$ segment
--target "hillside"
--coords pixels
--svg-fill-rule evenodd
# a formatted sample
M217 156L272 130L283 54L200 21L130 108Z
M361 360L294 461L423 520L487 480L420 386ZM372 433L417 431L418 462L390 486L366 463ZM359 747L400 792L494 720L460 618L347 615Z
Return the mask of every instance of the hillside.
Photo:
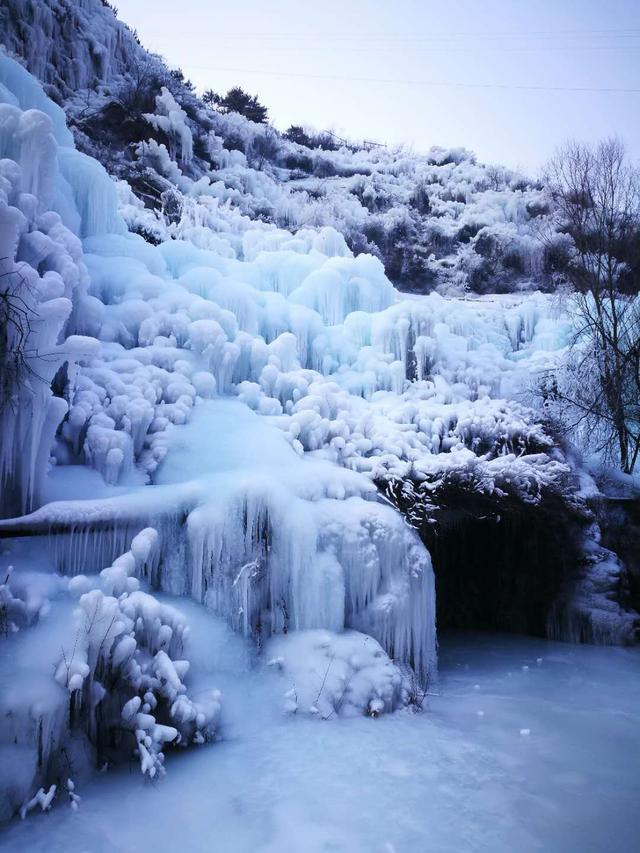
M539 233L550 231L549 202L540 184L505 168L480 164L468 150L434 148L422 155L407 149L368 148L358 143L341 146L327 134L297 134L309 145L293 143L269 126L252 123L236 113L223 114L205 106L178 69L170 70L161 57L149 54L107 4L89 0L8 0L0 14L6 44L43 83L48 94L64 108L78 148L102 162L110 173L127 183L121 186L121 209L130 227L152 241L187 235L203 248L217 248L222 238L234 253L243 256L237 235L259 221L293 231L308 227L335 226L355 253L366 252L380 258L391 281L401 288L419 292L501 292L552 287L554 273L563 266L563 239L539 241Z

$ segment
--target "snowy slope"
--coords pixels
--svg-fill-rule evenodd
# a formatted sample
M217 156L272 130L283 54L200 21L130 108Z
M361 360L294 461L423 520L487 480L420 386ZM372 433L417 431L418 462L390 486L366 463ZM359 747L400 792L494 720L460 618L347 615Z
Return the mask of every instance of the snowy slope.
M554 251L548 233L544 251L538 233L548 229L549 201L540 185L504 168L480 164L466 150L436 148L422 155L405 149L368 148L357 143L327 148L327 136L311 136L305 145L290 141L271 127L255 124L234 113L223 115L206 107L177 71L170 72L163 60L146 52L131 31L99 0L7 0L0 12L0 31L9 50L21 57L53 98L65 107L78 147L94 156L133 189L134 196L122 185L121 207L130 226L153 241L186 234L204 248L226 249L243 256L238 234L260 221L294 230L306 227L335 226L355 252L370 252L381 259L390 278L405 289L460 292L468 288L481 292L549 286L562 256L562 238Z

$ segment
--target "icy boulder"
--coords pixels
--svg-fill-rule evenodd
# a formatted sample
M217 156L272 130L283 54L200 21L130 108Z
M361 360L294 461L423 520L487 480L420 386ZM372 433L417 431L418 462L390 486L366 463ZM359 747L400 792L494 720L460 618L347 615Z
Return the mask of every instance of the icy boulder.
M382 713L388 713L408 703L411 697L410 680L389 658L378 642L371 637L356 631L348 631L338 634L323 630L308 630L272 638L264 649L267 663L278 670L286 687L283 708L288 713L302 713L316 715L323 719L328 719L335 715L350 716L362 715L377 716Z

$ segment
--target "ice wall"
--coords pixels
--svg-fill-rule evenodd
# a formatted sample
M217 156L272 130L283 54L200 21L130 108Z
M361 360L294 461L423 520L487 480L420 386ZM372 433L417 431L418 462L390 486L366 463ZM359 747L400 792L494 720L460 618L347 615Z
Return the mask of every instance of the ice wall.
M51 116L30 106L43 103L40 86L3 56L4 79L19 90L18 103L3 104L2 162L6 164L5 247L14 269L26 270L19 298L36 291L40 298L29 305L33 322L29 347L35 365L46 357L47 372L27 377L28 387L15 386L26 402L7 413L3 441L5 481L18 495L3 503L4 514L28 511L40 502L51 451L57 464L55 474L72 498L75 476L68 463L91 464L107 485L127 484L125 491L103 502L66 501L50 504L18 524L52 531L52 552L63 572L75 575L116 556L138 526L153 520L161 529L165 558L147 580L161 587L192 595L225 615L235 627L259 641L273 633L300 629L357 627L379 638L391 655L414 665L422 678L435 666L433 578L428 554L394 509L377 503L371 481L328 458L303 459L303 446L263 416L279 414L336 363L355 357L355 348L338 326L350 313L386 309L396 298L378 260L352 257L337 234L301 234L296 251L276 249L276 275L266 275L260 250L253 263L241 263L183 242L155 248L127 234L117 214L115 185L97 163L73 150ZM246 404L257 395L246 385L260 379L271 393L259 390L255 415ZM242 385L245 390L230 416L220 395L234 395ZM268 461L251 453L252 446L270 450ZM333 353L331 364L319 355L322 344ZM305 267L296 262L301 249L309 256ZM141 485L146 473L156 485ZM194 404L197 415L186 428Z
M30 70L56 98L74 93L91 85L110 81L124 72L143 52L131 32L120 22L116 20L113 11L103 3L92 0L75 0L72 4L59 0L43 3L36 0L4 0L0 13L0 18L6 47L24 57Z
M22 523L53 534L59 568L72 575L113 559L142 525L159 526L165 557L150 582L210 604L238 629L259 639L284 630L352 627L376 636L390 654L413 664L424 677L435 661L433 576L427 552L393 509L377 502L373 481L406 476L429 483L448 477L466 478L475 488L509 490L532 502L568 472L532 411L514 399L532 370L545 365L562 341L563 329L541 296L522 301L465 303L436 296L400 300L376 257L351 254L342 236L330 228L291 233L245 222L232 250L204 240L205 224L184 228L181 237L155 246L127 232L117 212L117 186L94 160L75 151L36 81L6 57L1 58L6 94L1 152L8 177L4 216L13 225L3 232L8 257L30 277L34 318L56 317L33 330L35 359L47 350L46 373L28 379L40 396L6 415L3 471L17 496L3 506L4 515L23 513L44 501L53 481L69 500L50 504ZM166 91L151 122L162 121L185 157L189 148L184 115ZM78 492L77 465L98 471L101 487ZM56 469L47 477L50 453ZM235 397L233 415L224 407Z
M47 99L37 81L20 66L0 52L0 293L2 297L2 339L3 363L2 404L2 448L0 452L0 477L4 487L3 514L23 512L38 504L41 482L46 472L55 433L69 405L64 393L54 397L50 386L57 375L62 386L72 383L78 361L98 352L99 342L87 336L69 334L71 314L78 309L89 282L79 237L108 230L125 230L116 210L116 193L103 168L74 150L61 110Z

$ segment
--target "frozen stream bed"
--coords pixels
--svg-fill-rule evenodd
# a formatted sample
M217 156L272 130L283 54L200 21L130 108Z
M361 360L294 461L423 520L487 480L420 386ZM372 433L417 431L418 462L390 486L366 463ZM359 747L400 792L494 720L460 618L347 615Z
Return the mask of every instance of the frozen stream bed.
M224 692L222 740L212 745L169 756L167 776L156 785L142 781L135 768L110 771L80 790L83 800L77 813L63 805L10 826L0 838L0 850L93 853L179 850L208 853L315 853L321 851L400 853L407 851L632 851L640 848L640 649L580 647L502 635L457 635L441 641L439 697L430 697L426 713L403 711L376 719L365 718L320 720L285 716L280 709L285 686L277 673L254 661L248 646L218 619L190 601L173 602L187 612L194 636L194 667L202 687L217 684Z

